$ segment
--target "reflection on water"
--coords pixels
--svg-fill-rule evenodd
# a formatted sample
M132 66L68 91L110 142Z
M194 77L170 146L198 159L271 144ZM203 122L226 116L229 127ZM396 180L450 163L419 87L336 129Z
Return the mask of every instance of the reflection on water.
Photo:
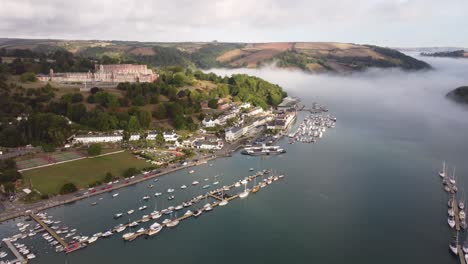
M111 194L103 194L98 206L90 206L90 200L48 210L48 212L84 234L91 234L108 229L127 219L115 220L111 217L116 213L138 208L141 204L161 208L174 205L204 192L201 187L207 177L212 184L215 175L222 186L248 175L250 167L257 169L272 168L287 174L285 180L243 200L236 200L208 214L181 223L175 229L165 230L150 239L138 239L130 243L124 243L119 235L100 240L90 247L69 255L56 254L37 236L32 242L39 258L31 263L128 263L132 262L209 263L289 263L344 263L456 263L447 249L451 234L447 224L446 194L442 190L437 173L444 159L457 166L459 187L468 186L466 158L468 154L468 110L445 99L444 95L453 88L468 84L468 60L426 58L437 70L420 73L407 73L396 70L375 70L347 76L313 75L273 68L228 70L216 68L215 73L224 74L242 72L258 76L283 86L290 95L299 96L306 105L316 101L326 105L338 120L336 128L328 131L319 143L288 145L286 139L279 143L287 149L287 154L264 158L239 155L214 161L212 167L205 165L196 168L194 174L182 171L161 178L152 190L147 187L149 182L119 190L119 197L111 200ZM163 197L142 202L141 197L174 188L175 199L170 202ZM1 236L14 232L14 222L0 224ZM195 188L189 184L196 179L201 185ZM186 190L179 190L182 184L189 186ZM143 213L135 212L135 218Z

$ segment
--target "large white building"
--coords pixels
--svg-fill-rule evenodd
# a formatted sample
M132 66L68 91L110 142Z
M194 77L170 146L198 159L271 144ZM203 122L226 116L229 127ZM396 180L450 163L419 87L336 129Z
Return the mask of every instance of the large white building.
M120 133L115 133L113 134L92 134L78 135L74 136L73 141L73 143L89 144L96 143L112 143L119 142L123 140L123 135ZM130 136L129 141L135 141L140 140L140 135L138 134L133 134L131 135Z
M249 111L245 113L245 116L250 116L248 117L253 116L259 115L263 113L264 113L263 109L260 107L255 107L249 110Z
M242 126L238 126L232 127L225 129L225 140L228 142L232 142L237 140L251 131L256 127L263 125L272 120L272 117L268 116L266 117L260 118L246 125Z
M48 75L41 74L36 77L41 81L68 82L108 82L112 83L131 82L152 82L158 79L158 74L154 72L145 65L121 64L111 64L107 65L97 64L95 66L94 72L89 71L87 72L74 72L54 73L53 69L51 69Z
M73 142L76 143L86 144L99 143L110 143L122 141L123 137L122 135L118 134L103 134L97 135L90 134L86 135L78 135L73 138Z

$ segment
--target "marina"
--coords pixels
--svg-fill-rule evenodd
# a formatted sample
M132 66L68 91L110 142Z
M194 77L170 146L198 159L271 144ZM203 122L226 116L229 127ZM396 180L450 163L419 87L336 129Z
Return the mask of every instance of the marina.
M449 198L447 203L448 207L448 219L447 221L451 229L455 231L454 239L450 242L449 247L452 253L458 256L460 264L465 264L468 260L468 249L464 249L464 243L460 243L459 236L467 227L465 216L465 209L464 207L465 201L457 201L457 196L456 194L458 189L456 185L455 167L451 175L448 171L447 165L445 161L443 163L442 170L438 174L442 180L443 186L445 191L449 194Z
M321 138L322 138L327 129L334 128L337 120L336 118L328 114L316 113L307 115L299 125L296 131L288 134L289 140L289 144L293 144L297 142L304 143L314 143Z
M34 235L41 233L43 238L58 252L71 253L95 243L101 238L103 239L133 228L137 228L140 224L159 219L164 215L170 215L170 217L165 219L162 223L152 222L149 228L140 227L137 231L131 231L122 235L123 241L132 241L141 236L153 236L160 232L162 229L174 227L185 220L193 217L196 218L202 214L210 211L219 206L225 206L230 201L237 198L242 197L242 193L228 193L241 183L245 186L252 182L252 192L256 192L261 188L265 187L273 182L284 178L284 175L270 175L270 170L264 170L246 177L239 181L226 186L211 190L204 194L199 195L188 200L177 206L170 206L159 211L155 210L149 214L125 223L121 223L113 228L87 236L88 235L73 235L77 233L76 229L68 230L68 227L59 227L62 221L54 221L47 213L30 213L29 217L37 223ZM29 224L19 223L17 225L21 233L10 238L3 239L6 244L11 243L10 240L18 241L23 238L28 237L23 234L28 231ZM194 211L188 210L181 216L177 218L177 211L194 206L201 203L205 204ZM17 251L12 251L21 263L25 263L26 259ZM113 215L113 219L120 219L124 213L118 213ZM27 250L28 257L37 257ZM147 205L139 207L140 211L147 208ZM263 179L257 183L257 177ZM71 238L68 242L65 238ZM23 244L19 244L23 248Z

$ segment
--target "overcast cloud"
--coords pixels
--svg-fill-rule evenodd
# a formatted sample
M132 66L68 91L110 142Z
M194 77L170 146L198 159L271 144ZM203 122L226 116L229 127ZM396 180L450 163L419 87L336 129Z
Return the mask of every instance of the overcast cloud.
M468 46L468 26L466 18L468 7L468 0L273 0L176 0L170 1L152 0L85 0L75 1L53 0L0 0L0 37L133 40L146 41L209 41L213 40L239 42L302 41L332 41L362 43L371 43L390 46Z

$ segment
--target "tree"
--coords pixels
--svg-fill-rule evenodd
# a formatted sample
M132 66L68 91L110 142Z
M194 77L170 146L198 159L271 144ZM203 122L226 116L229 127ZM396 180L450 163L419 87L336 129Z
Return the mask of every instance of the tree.
M6 194L11 194L15 193L15 184L12 182L5 182L7 183L3 183L4 189Z
M77 104L75 105L71 105L68 107L67 116L69 118L73 121L76 122L80 122L81 118L86 115L87 111L85 105L83 104Z
M129 120L127 130L130 132L135 132L139 130L140 129L140 125L138 120L136 116L131 116Z
M149 111L143 110L139 110L137 113L138 120L141 127L144 128L148 128L150 124L151 120L151 114Z
M20 80L20 81L24 83L31 82L36 82L37 80L37 79L36 75L32 72L26 72L22 74L21 73Z
M153 114L154 117L158 119L166 119L167 117L167 113L166 108L164 104L160 104L157 109Z
M90 89L90 93L93 95L100 91L101 91L101 89L97 87L94 87Z
M165 142L165 140L162 134L163 133L158 133L156 137L156 143L160 146L162 146Z
M213 109L217 109L218 107L218 99L210 99L208 102L208 106Z
M67 194L72 193L77 191L78 189L74 183L66 183L61 187L60 192L60 194Z
M139 171L138 169L134 167L129 167L131 168L126 169L122 175L124 178L128 178L137 174L140 173L140 169Z
M97 143L95 143L91 145L90 146L88 149L88 155L92 156L96 156L101 154L102 150L102 148L101 144Z
M107 172L105 176L103 181L105 182L109 182L113 180L114 180L115 177L113 176L111 172Z

